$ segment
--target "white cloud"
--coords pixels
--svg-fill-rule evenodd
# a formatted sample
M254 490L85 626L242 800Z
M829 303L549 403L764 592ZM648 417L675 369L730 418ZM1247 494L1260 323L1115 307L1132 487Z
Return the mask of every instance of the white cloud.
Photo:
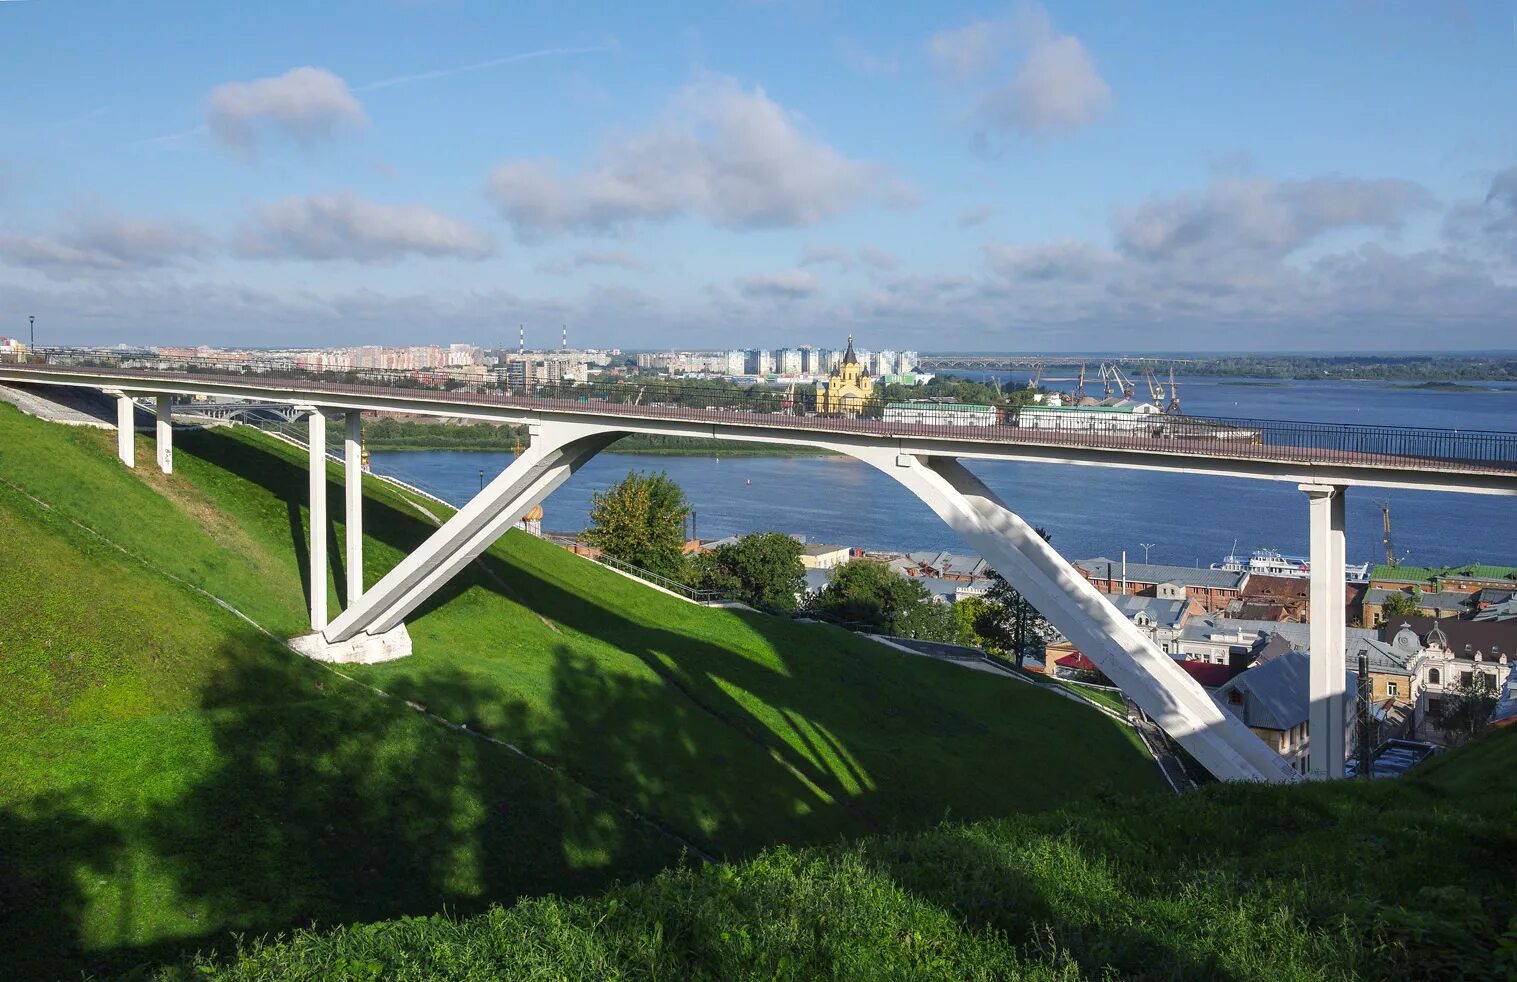
M859 250L859 260L864 264L878 270L887 270L894 269L898 264L897 258L889 251L876 247L864 247Z
M239 153L253 155L261 137L269 133L278 133L307 148L331 138L343 129L360 127L369 122L366 113L343 79L324 69L307 66L293 69L281 75L244 82L228 82L213 89L207 100L206 118L209 132L221 144Z
M1119 257L1105 249L1070 240L1028 245L988 244L984 250L988 264L995 272L1009 279L1028 281L1056 281L1089 282L1119 261Z
M729 78L711 78L693 84L678 94L661 120L649 128L608 141L588 169L565 176L557 163L522 160L503 162L490 175L489 194L520 237L534 237L566 231L608 231L642 222L660 222L687 215L698 216L721 228L738 229L808 226L844 212L868 198L899 202L906 193L879 168L849 158L804 131L804 121L771 100L762 89L746 90Z
M651 267L643 260L624 250L600 250L591 249L579 251L571 257L541 262L536 267L539 272L557 276L565 276L575 271L589 267L618 268L629 271L646 271Z
M1117 228L1118 245L1128 254L1147 260L1160 260L1182 255L1214 257L1245 253L1285 255L1332 231L1347 228L1398 230L1410 212L1432 205L1432 195L1415 183L1393 179L1371 180L1331 177L1276 182L1266 177L1220 179L1213 182L1203 195L1187 194L1155 198L1121 214Z
M123 216L110 209L78 210L68 217L64 229L45 233L0 229L0 264L38 269L51 277L65 278L82 274L117 273L166 266L183 259L204 255L210 249L210 238L189 224Z
M1092 123L1111 105L1111 90L1081 40L1057 31L1044 8L1034 3L1025 3L1003 18L977 21L937 33L927 43L928 56L939 70L960 82L996 71L1004 80L979 94L975 114L992 128L1039 134L1074 131ZM1004 78L1007 55L1011 56L1010 78Z
M1011 35L1011 25L1007 19L981 19L959 27L940 30L926 42L926 50L930 60L939 71L958 79L966 79L986 72L998 62Z
M317 260L345 259L363 263L390 263L409 255L436 257L480 258L493 252L489 238L468 224L417 204L389 205L369 201L349 192L298 198L289 198L260 207L255 219L241 230L235 242L238 253L251 258L293 258Z
M1110 103L1111 92L1082 43L1072 36L1049 36L1030 48L1009 85L986 93L981 100L981 112L989 122L1028 132L1070 131L1081 128L1097 119Z
M821 245L807 246L803 253L800 263L802 267L810 266L829 265L845 270L854 267L854 257L852 251L841 246Z
M770 299L793 300L809 297L819 292L819 283L812 274L803 270L787 270L776 272L758 274L740 279L737 283L742 294L751 299Z

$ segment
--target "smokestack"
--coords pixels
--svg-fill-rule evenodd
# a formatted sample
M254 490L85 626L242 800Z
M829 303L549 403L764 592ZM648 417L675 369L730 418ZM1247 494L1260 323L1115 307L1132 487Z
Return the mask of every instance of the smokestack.
M524 356L524 325L519 325L519 355Z
M1122 572L1122 592L1125 596L1128 586L1127 561L1126 549L1124 549L1121 554Z

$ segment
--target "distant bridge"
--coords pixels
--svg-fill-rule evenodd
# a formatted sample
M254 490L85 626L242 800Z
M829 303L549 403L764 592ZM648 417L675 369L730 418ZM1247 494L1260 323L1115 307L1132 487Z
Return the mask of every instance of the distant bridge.
M309 425L311 633L290 642L314 658L371 662L410 654L405 619L595 454L626 434L639 433L812 446L857 458L894 478L931 508L1172 737L1220 779L1289 782L1297 773L1235 717L1221 710L1193 679L960 462L964 459L1012 460L1239 477L1293 483L1309 498L1312 609L1332 613L1344 610L1344 502L1347 489L1357 485L1517 496L1517 435L1507 433L1162 416L1092 427L1102 416L1070 412L1068 426L1031 413L966 413L963 408L918 406L901 418L885 407L865 404L846 414L823 414L778 390L694 385L565 385L521 391L440 391L403 376L364 372L359 383L308 377L280 378L251 366L232 371L155 360L154 364L0 366L0 380L101 389L118 397L118 455L134 466L133 397L155 398L157 462L164 471L172 470L172 397L198 395L283 406L308 416ZM367 410L465 418L529 426L531 445L432 536L372 586L362 582L361 414ZM1345 755L1345 635L1342 617L1319 616L1311 623L1310 773L1322 778L1342 776ZM327 607L326 422L335 415L343 419L349 606L329 621Z
M198 402L180 407L186 411L209 418L233 421L271 421L294 422L304 414L290 404L256 401L216 401L212 402Z
M1094 364L1103 361L1115 361L1124 364L1163 366L1187 364L1195 359L1105 355L1079 356L1047 355L1010 356L1003 354L922 354L917 360L916 367L937 371L968 370L1001 371L1031 370L1041 366L1074 366L1083 363Z

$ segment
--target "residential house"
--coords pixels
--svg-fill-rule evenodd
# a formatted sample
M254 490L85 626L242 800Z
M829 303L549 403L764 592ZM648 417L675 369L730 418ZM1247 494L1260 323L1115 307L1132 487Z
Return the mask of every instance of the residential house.
M849 547L814 543L807 543L802 545L801 561L804 568L827 570L847 562L850 554Z
M1250 575L1245 571L1227 571L1204 568L1128 562L1099 557L1075 561L1073 566L1102 592L1127 595L1172 596L1183 589L1185 595L1200 602L1207 611L1220 611L1241 595Z
M1176 654L1217 664L1228 664L1240 671L1255 664L1260 653L1271 637L1279 637L1294 650L1306 650L1310 643L1310 625L1298 622L1238 619L1209 615L1189 620L1174 643ZM1345 629L1349 650L1353 651L1356 639L1378 637L1375 631L1350 627Z
M1421 592L1415 588L1394 589L1383 587L1370 586L1364 593L1361 603L1360 623L1366 627L1380 627L1387 619L1383 609L1389 598L1396 596L1410 596L1415 598L1419 616L1434 618L1460 617L1467 612L1471 594L1460 592Z
M1471 594L1488 587L1500 589L1517 589L1517 567L1480 564L1468 564L1456 567L1436 567L1400 566L1377 564L1371 568L1369 587L1402 590L1416 588L1425 593L1449 592Z
M919 551L904 553L897 568L910 576L928 576L963 582L971 582L987 578L992 574L993 570L989 563L978 555L958 554L945 551Z
M1418 717L1422 719L1435 712L1441 700L1479 673L1485 674L1497 691L1506 685L1511 675L1511 660L1517 649L1517 621L1479 621L1414 617L1405 619L1395 637L1414 636L1421 640L1423 659L1419 664L1416 694Z
M1309 716L1309 654L1299 651L1292 651L1235 676L1214 692L1213 699L1219 706L1239 719L1302 774L1306 773L1310 739ZM1357 680L1355 673L1351 671L1345 675L1344 708L1346 749L1355 747Z

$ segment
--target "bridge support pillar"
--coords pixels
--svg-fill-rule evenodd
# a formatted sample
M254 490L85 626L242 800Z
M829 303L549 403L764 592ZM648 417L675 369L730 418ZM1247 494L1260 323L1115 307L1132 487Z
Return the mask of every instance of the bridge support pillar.
M989 488L953 457L904 455L893 451L855 448L844 451L878 468L911 490L983 557L1090 660L1207 769L1223 779L1288 783L1298 778L1290 766L1236 718L1220 709L1200 685L1117 609L1023 519L1007 508Z
M351 607L364 592L363 542L362 417L359 410L351 410L346 413L345 427L344 460L346 554L345 567L347 580L346 589L347 605Z
M326 417L319 407L310 407L308 420L309 512L309 546L308 550L311 624L313 631L321 632L328 624L327 555Z
M155 447L157 464L162 473L170 475L173 471L172 423L171 396L159 394L156 398L155 431Z
M135 468L135 404L130 396L120 391L108 391L107 394L115 396L117 413L117 441L118 457L123 464L129 468Z
M1345 698L1346 690L1345 487L1321 484L1301 484L1299 489L1306 493L1309 501L1310 585L1310 635L1308 743L1308 776L1320 780L1343 778L1346 750Z
M370 660L398 657L399 646L387 642L405 630L403 619L482 553L585 462L623 434L599 424L558 422L533 425L531 445L429 538L350 605L323 630L291 643L313 657L325 660Z

